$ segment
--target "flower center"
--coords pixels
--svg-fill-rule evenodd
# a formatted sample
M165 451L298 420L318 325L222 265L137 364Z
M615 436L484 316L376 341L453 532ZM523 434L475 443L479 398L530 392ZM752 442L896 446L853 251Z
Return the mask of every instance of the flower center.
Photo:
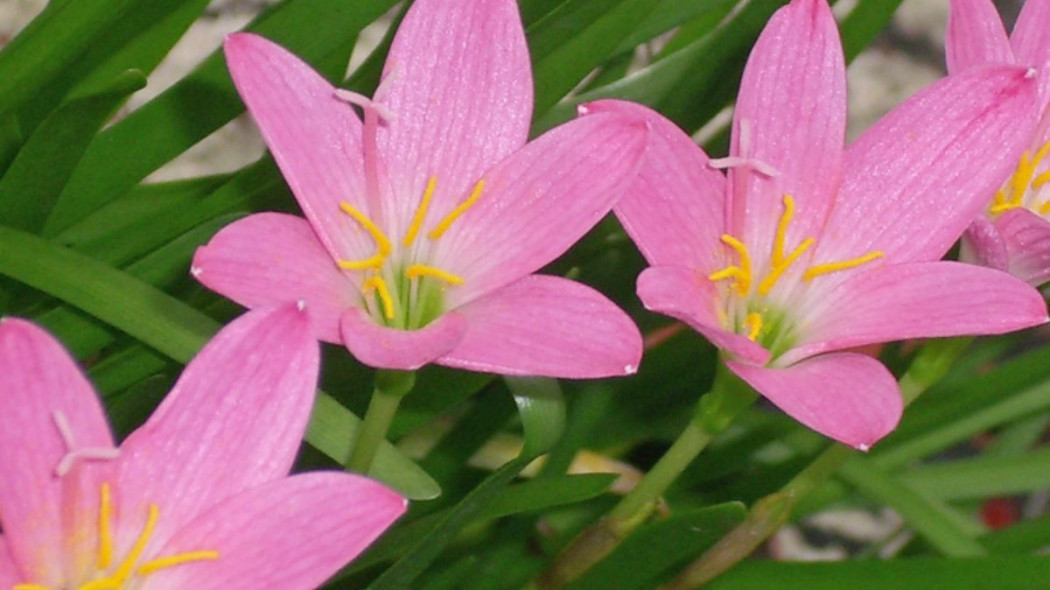
M742 241L728 234L722 234L721 241L738 257L738 264L728 266L708 275L708 279L715 281L728 281L731 292L736 294L740 305L731 298L729 302L731 311L724 313L723 321L729 329L745 335L751 340L760 343L775 355L788 349L793 344L790 323L786 319L784 311L768 304L766 297L789 269L817 242L813 237L805 238L788 253L786 245L786 234L795 213L794 198L786 193L783 197L783 211L778 222L769 258L768 271L756 284L756 272L750 250ZM802 274L802 281L806 283L820 276L857 267L882 257L884 253L876 250L851 259L810 265Z
M142 555L153 534L159 515L159 509L156 504L149 504L147 519L143 529L128 553L120 563L113 567L114 555L112 527L112 503L109 483L102 483L100 490L100 502L98 520L98 554L96 564L99 571L103 576L78 586L76 590L124 590L127 584L136 577L144 577L161 570L193 562L218 560L219 552L212 550L193 551L154 559L139 564ZM31 584L15 584L11 590L53 590L47 585Z
M1026 206L1042 215L1050 214L1050 198L1038 205L1033 201L1042 187L1050 182L1050 168L1042 165L1050 151L1050 142L1047 142L1032 155L1030 149L1024 152L1013 174L997 192L988 211L994 216L1010 210Z
M443 293L446 287L463 285L464 278L435 266L406 259L412 257L411 250L422 228L437 182L437 177L430 177L420 203L400 244L410 254L401 257L391 264L387 264L395 255L395 245L369 217L348 203L340 202L340 208L370 234L376 246L376 254L361 260L337 260L338 265L345 270L365 272L361 288L366 307L373 316L388 325L404 329L416 329L424 326L442 313ZM435 241L442 237L457 219L477 202L484 190L484 180L476 183L470 196L438 222L427 235L429 240Z

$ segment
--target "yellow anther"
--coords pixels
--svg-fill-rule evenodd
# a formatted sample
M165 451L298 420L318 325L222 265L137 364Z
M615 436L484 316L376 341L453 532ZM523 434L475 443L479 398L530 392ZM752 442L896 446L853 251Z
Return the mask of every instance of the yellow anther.
M763 280L759 285L758 290L761 295L767 295L783 273L806 251L815 243L815 239L811 237L806 239L793 250L791 254L781 260L780 264L775 263L769 274Z
M1046 172L1043 172L1032 181L1031 185L1033 189L1037 189L1050 182L1050 171Z
M422 198L421 202L414 216L410 226L403 240L403 245L407 247L411 246L417 236L429 207L430 202L436 186L436 177L430 177Z
M393 301L391 297L385 281L380 277L374 276L367 279L361 288L365 294L370 293L373 289L377 292L383 307L384 315L388 320L394 318L394 310Z
M338 260L337 264L340 268L348 270L361 270L374 269L378 270L382 265L385 259L382 255L377 254L367 259L354 261Z
M202 561L210 561L217 560L220 556L217 551L195 551L152 560L144 564L138 568L137 573L141 576L146 576L159 570L191 562Z
M410 266L406 269L405 274L410 280L422 276L430 276L444 281L453 285L463 285L464 279L459 276L429 265L415 264Z
M744 326L748 328L748 333L747 338L752 341L756 341L756 340L760 333L763 325L763 319L761 314L757 312L749 312L745 318L744 322Z
M391 243L384 233L365 215L350 204L342 201L339 205L340 209L357 221L372 237L377 245L378 255L384 258L389 255L392 249Z
M135 542L130 552L110 579L115 584L117 588L120 588L130 575L135 565L142 554L154 531L159 515L159 510L156 504L150 504L148 508L148 513L147 520L142 532Z
M1019 204L1015 204L1007 200L1006 191L1000 188L996 193L989 211L993 214L1001 213L1019 206Z
M12 590L51 590L49 587L41 585L35 584L16 584L12 586Z
M1050 201L1046 201L1039 207L1038 211L1041 215L1045 215L1050 214Z
M786 237L786 233L794 214L795 207L793 198L788 194L783 195L784 211L779 220L775 236L772 254L772 264L774 268L781 266L784 259L784 249Z
M111 527L111 500L110 487L108 483L102 483L100 490L100 495L98 547L98 569L103 570L108 568L112 561L113 543Z
M740 259L740 266L730 266L726 268L708 275L709 280L716 281L731 278L734 280L733 287L741 296L745 295L750 291L751 277L751 259L747 247L740 241L728 234L723 234L720 240L735 251L736 251Z
M459 217L476 203L484 188L484 180L479 180L475 186L470 196L443 219L438 224L428 235L430 239L439 239Z
M818 276L857 267L882 257L884 255L882 251L874 251L859 257L839 262L826 263L815 265L806 270L803 276L803 281L808 281Z

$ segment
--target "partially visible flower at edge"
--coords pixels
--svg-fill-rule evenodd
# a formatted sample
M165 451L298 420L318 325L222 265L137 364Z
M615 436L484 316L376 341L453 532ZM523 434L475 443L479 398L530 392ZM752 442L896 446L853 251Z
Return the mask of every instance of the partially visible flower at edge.
M946 39L946 57L950 74L993 64L1003 64L1037 68L1039 72L1040 108L1037 115L1039 122L1030 137L1024 153L1015 162L1013 173L1006 182L985 194L987 205L964 235L962 258L1007 271L1033 285L1039 285L1050 280L1050 0L1030 0L1025 2L1009 39L991 0L952 0Z
M400 495L366 478L339 472L318 472L289 476L312 407L318 370L318 347L304 313L293 304L250 312L225 327L188 365L176 385L147 422L116 447L97 395L64 349L47 333L24 319L0 318L0 561L0 590L165 590L314 589L365 548L406 510Z
M632 374L641 357L641 336L629 317L596 290L564 278L531 274L567 249L606 214L632 179L645 146L645 127L613 113L576 119L525 145L533 106L528 50L514 0L417 0L409 10L394 39L379 88L372 99L334 87L280 46L248 33L229 36L224 46L231 75L307 219L273 213L254 214L223 229L194 257L193 273L203 284L249 307L298 298L307 300L316 334L324 341L344 344L359 361L378 368L408 370L430 363L486 372L578 378Z
M647 308L683 320L724 351L728 367L773 403L809 428L864 450L895 428L903 411L899 387L891 373L875 359L852 350L869 344L913 338L1001 333L1047 322L1046 306L1037 291L1008 274L974 265L939 261L982 207L981 193L998 185L1029 135L1036 88L1031 73L1019 68L992 68L949 78L907 100L845 149L845 69L839 35L825 0L795 0L771 18L746 66L737 103L729 158L712 160L672 123L646 107L617 101L592 102L587 109L632 114L648 121L651 141L638 179L614 211L651 266L638 278L638 294ZM729 168L728 177L714 168Z

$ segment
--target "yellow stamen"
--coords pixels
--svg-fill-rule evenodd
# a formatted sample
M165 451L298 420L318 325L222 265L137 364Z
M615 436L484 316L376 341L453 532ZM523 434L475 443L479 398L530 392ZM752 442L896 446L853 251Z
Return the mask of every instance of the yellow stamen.
M437 278L453 285L463 285L464 279L459 276L429 265L415 264L408 267L405 272L406 275L410 280L422 276L428 276Z
M1007 201L1006 193L1003 189L999 189L996 193L992 205L989 209L991 213L996 214L1001 213L1012 208L1016 207Z
M1045 215L1050 214L1050 201L1046 201L1048 202L1045 202L1040 206L1038 211L1041 215Z
M803 276L803 281L808 281L818 276L857 267L874 260L880 258L884 255L882 251L874 251L862 256L844 261L827 263L815 265L806 270Z
M373 238L377 246L379 256L384 257L388 256L392 249L391 243L384 233L366 216L350 204L342 201L339 205L342 210L358 222Z
M104 578L97 580L81 586L76 590L121 590L122 583L118 582L111 578Z
M1032 188L1037 189L1050 182L1050 171L1042 173L1033 180L1031 184Z
M748 339L755 342L759 335L763 325L763 319L760 313L756 312L749 312L744 321L744 326L748 328Z
M394 309L393 302L387 287L386 282L380 277L374 276L367 279L361 288L366 295L373 289L377 292L383 307L384 315L388 320L394 318Z
M35 584L16 584L12 586L12 590L51 590L49 587L41 585Z
M712 282L728 278L734 278L733 288L742 296L747 295L750 289L751 277L751 259L747 247L740 241L728 234L724 234L720 237L722 242L738 253L740 260L740 266L730 266L707 276Z
M772 264L774 268L782 266L784 258L784 249L786 237L786 233L794 214L795 207L793 198L788 194L783 195L784 211L779 220L775 236L772 254Z
M337 261L337 265L341 268L348 270L361 270L374 269L378 270L382 265L385 259L382 255L377 254L367 259L354 261L340 260Z
M99 527L98 541L99 545L98 549L99 553L98 558L98 569L103 570L108 568L112 562L113 544L111 527L111 502L110 487L108 483L103 483L100 490Z
M159 570L191 562L200 561L210 561L219 559L219 553L216 551L195 551L152 560L139 567L137 573L141 576L146 576Z
M759 285L758 291L762 295L767 295L783 273L806 251L815 243L815 238L809 237L797 246L787 258L781 260L780 264L773 267L770 272Z
M476 203L484 188L484 181L480 179L475 186L470 196L443 219L428 235L430 239L438 239L447 231L454 221Z
M403 240L403 245L407 247L411 246L415 239L425 218L436 184L436 177L431 176L425 190L420 204L414 216L408 231Z
M118 570L109 578L119 589L130 575L136 563L141 556L154 531L159 515L159 510L156 504L150 504L148 508L148 513L147 520L142 532L132 547L131 551L120 565Z

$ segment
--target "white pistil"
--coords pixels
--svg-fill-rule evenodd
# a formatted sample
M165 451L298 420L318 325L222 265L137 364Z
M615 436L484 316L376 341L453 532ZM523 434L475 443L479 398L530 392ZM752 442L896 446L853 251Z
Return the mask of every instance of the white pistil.
M66 452L55 467L54 474L58 477L63 477L70 471L78 460L112 460L118 458L120 454L119 449L114 447L87 447L78 449L72 429L64 413L56 409L53 413L53 420L66 448Z

